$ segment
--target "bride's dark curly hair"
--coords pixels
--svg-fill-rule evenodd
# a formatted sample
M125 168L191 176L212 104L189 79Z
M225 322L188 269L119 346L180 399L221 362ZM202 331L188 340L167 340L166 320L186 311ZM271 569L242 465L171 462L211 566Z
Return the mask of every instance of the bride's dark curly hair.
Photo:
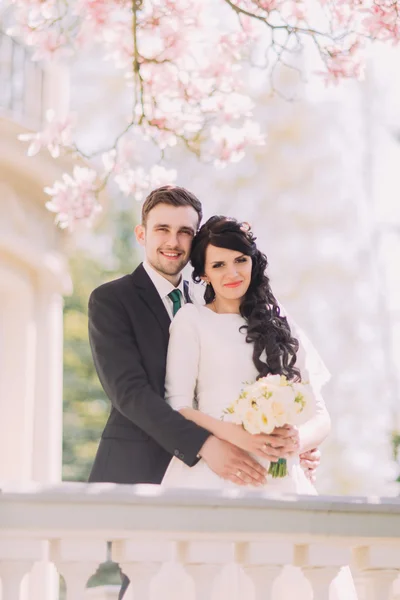
M284 375L290 380L301 380L300 370L295 367L297 353L299 346L298 340L292 336L290 328L286 318L280 314L280 308L272 292L269 279L265 272L268 265L267 257L256 247L255 238L247 224L241 223L234 219L221 216L213 216L202 226L193 241L190 260L194 270L192 276L194 281L198 283L205 274L205 266L206 250L209 245L236 251L251 257L252 261L251 283L240 305L240 314L246 321L247 334L246 341L254 344L253 361L261 377L271 374L279 374ZM204 297L206 304L210 304L215 298L214 290L210 284L206 287Z

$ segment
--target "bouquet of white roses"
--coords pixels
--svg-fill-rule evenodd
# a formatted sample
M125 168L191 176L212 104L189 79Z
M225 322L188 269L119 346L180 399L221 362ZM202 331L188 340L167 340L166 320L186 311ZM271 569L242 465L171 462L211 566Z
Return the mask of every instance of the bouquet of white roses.
M305 422L309 417L311 401L309 384L290 381L284 376L278 375L268 375L259 379L255 383L245 386L240 395L224 412L230 416L229 420L234 423L242 425L245 430L252 434L262 433L271 434L275 428L289 425L298 426ZM287 466L286 459L280 459L276 462L271 462L268 473L275 477L284 477L287 473Z

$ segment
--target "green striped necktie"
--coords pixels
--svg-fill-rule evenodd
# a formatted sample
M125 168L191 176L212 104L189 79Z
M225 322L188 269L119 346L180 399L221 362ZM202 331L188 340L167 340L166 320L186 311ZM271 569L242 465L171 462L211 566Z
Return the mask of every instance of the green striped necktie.
M181 308L182 304L182 295L180 289L176 289L174 290L168 294L168 297L172 300L173 304L173 315L174 317L180 308Z

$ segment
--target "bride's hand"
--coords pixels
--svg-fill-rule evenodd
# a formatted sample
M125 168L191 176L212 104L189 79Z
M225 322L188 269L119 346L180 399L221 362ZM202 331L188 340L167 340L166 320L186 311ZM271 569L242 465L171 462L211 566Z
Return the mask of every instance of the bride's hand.
M297 443L295 439L295 433L293 429L287 430L283 428L275 429L272 434L251 434L245 430L241 425L232 424L232 434L229 441L238 447L258 457L274 462L281 458L287 458L296 453L297 447Z
M284 454L283 458L287 458L294 455L298 455L300 451L300 440L299 429L294 426L286 424L285 426L275 428L271 434L276 448L280 448Z

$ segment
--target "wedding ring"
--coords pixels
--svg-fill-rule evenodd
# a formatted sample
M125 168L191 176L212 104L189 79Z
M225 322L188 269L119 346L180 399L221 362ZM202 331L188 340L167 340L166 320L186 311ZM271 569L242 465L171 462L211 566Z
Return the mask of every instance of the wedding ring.
M236 477L240 477L241 473L241 472L240 468L238 471L237 469L236 476Z

